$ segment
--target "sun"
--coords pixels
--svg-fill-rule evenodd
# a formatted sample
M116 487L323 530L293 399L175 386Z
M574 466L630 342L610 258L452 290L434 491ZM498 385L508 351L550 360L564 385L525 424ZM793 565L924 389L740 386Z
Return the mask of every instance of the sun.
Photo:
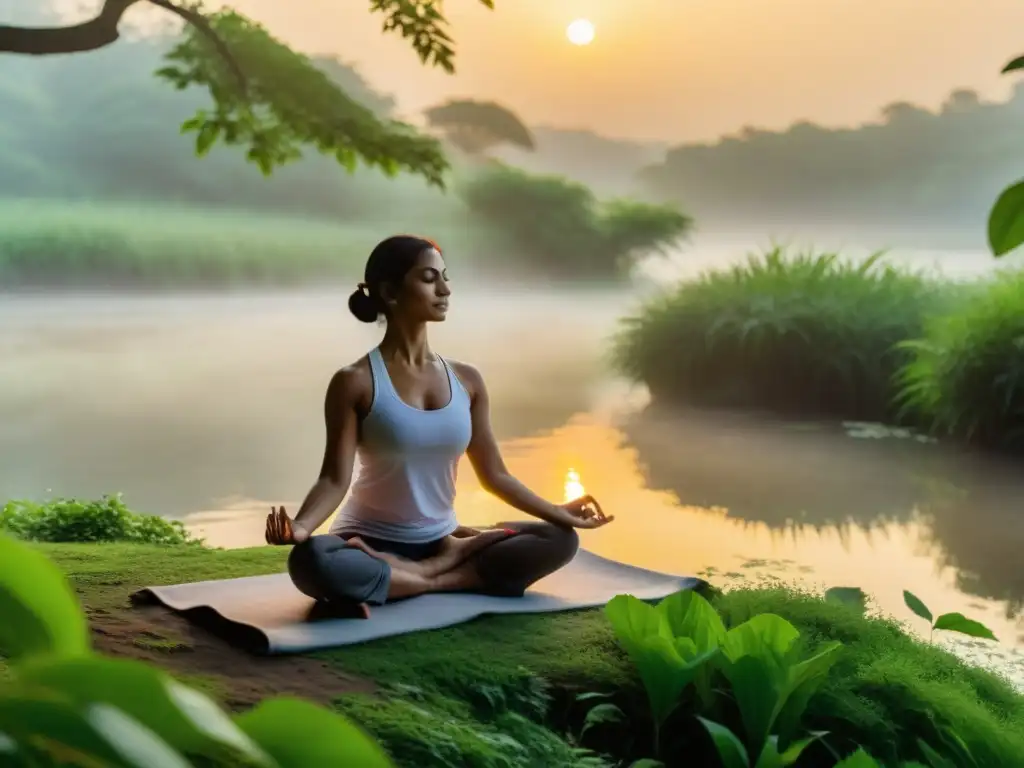
M576 19L569 24L566 30L567 39L573 44L579 46L584 46L589 44L593 41L595 34L595 29L593 24L587 19Z

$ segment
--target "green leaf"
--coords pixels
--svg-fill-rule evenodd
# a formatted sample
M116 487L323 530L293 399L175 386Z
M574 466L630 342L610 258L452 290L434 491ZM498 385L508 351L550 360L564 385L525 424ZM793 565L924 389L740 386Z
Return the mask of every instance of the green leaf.
M622 722L626 720L625 714L617 705L609 703L603 703L595 706L588 711L579 735L581 740L586 732L592 728L605 724Z
M661 761L649 758L643 758L630 764L629 768L666 768L665 764Z
M651 636L661 636L667 639L672 639L672 633L663 614L649 604L631 595L614 596L605 606L605 613L618 639L623 643L636 642Z
M575 700L577 702L581 702L596 699L604 699L611 698L614 694L601 692L585 692L576 695Z
M793 764L797 761L803 752L811 743L824 736L826 732L816 732L811 736L792 743L780 753L778 745L780 739L776 736L772 736L766 741L754 768L784 768Z
M749 768L749 760L747 751L740 739L729 729L719 724L698 716L697 718L709 733L718 753L724 768Z
M684 637L691 638L700 652L719 647L725 639L726 629L716 610L706 599L693 590L686 590L670 595L659 603L656 609L664 617L673 636L677 638Z
M948 759L940 754L926 742L919 738L917 740L918 746L931 768L957 768L956 763L952 760Z
M383 750L358 728L342 716L298 698L280 697L264 701L249 711L235 718L236 724L272 756L280 768L307 768L311 766L349 765L364 768L390 768L392 764Z
M258 764L271 765L269 759L231 720L215 703L203 694L176 681L161 671L138 661L91 656L41 661L17 668L18 682L44 687L60 693L79 704L104 703L117 708L130 715L180 751L217 756L227 749L241 754Z
M1024 243L1024 180L1002 191L989 214L988 233L989 244L994 256L998 257L1008 253Z
M845 605L854 609L859 613L863 615L866 611L867 603L867 595L863 590L858 587L833 587L826 591L824 597L825 601Z
M138 736L146 730L138 723L126 724L132 720L122 713L114 716L105 710L80 712L68 702L59 700L43 692L27 694L17 693L0 697L0 721L15 743L32 745L33 751L46 753L55 765L73 765L91 768L147 768L187 768L188 763L180 759L175 762L176 755L154 735ZM128 746L116 743L120 737L131 738ZM148 746L150 750L139 760L140 754Z
M928 621L931 626L933 619L933 615L927 606L914 594L906 590L903 591L904 602L911 611L921 618Z
M1024 56L1019 56L1011 61L1001 70L1001 74L1005 74L1014 71L1024 69Z
M0 561L3 565L0 578L0 649L7 658L13 661L41 654L71 655L87 653L90 647L88 629L76 598L63 574L47 557L37 550L6 535L0 534Z
M997 641L996 637L991 630L980 622L970 619L957 612L951 612L939 616L934 623L934 629L952 631L978 638L983 638Z
M199 130L197 135L195 152L198 157L202 157L207 154L219 136L221 131L221 124L210 121L203 124Z
M838 659L842 649L842 643L834 642L825 645L812 657L790 667L780 701L776 706L777 714L773 725L775 731L785 744L794 738L808 704L811 699L825 681L831 668Z
M881 768L878 762L861 747L857 751L842 760L833 767L835 768Z

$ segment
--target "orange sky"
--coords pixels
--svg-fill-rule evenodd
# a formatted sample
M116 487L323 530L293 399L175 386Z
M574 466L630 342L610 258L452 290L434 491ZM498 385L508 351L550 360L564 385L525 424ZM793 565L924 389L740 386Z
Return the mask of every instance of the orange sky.
M851 124L874 118L882 104L905 99L936 108L953 87L972 87L992 98L1004 99L1014 78L997 74L1009 59L1024 52L1024 3L1020 0L497 0L493 13L473 0L445 0L459 49L457 76L425 70L404 42L379 34L380 17L369 15L365 0L231 0L230 4L267 24L280 37L307 52L332 52L357 65L377 88L396 96L403 111L413 113L448 96L495 97L532 124L591 128L609 136L677 140L707 138L748 125L783 127L802 117L828 124ZM589 17L598 28L595 43L586 49L570 46L563 29L575 17Z

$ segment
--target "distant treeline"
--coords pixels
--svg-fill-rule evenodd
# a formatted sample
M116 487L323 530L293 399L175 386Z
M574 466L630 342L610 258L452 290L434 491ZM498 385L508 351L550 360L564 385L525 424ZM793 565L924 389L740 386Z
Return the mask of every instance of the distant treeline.
M1006 103L988 103L971 90L955 90L937 113L905 102L895 103L882 109L882 121L849 129L831 129L803 121L782 132L749 128L713 143L680 145L670 150L662 163L647 167L641 174L647 189L658 196L683 203L702 225L742 221L757 225L773 222L827 225L850 222L907 229L982 229L993 200L1007 184L1024 176L1024 82Z

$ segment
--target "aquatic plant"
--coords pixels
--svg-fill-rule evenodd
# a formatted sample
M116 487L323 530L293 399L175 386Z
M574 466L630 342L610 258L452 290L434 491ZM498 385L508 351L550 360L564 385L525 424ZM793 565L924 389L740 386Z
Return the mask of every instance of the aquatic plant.
M18 765L109 766L113 768L188 768L194 759L264 768L296 768L314 765L354 765L384 768L392 764L383 751L346 718L298 698L284 697L271 698L232 718L202 693L154 667L134 660L104 657L91 649L86 619L63 575L41 552L0 533L0 616L0 648L9 665L8 677L0 682L0 758Z
M635 315L624 319L612 345L612 361L624 375L646 384L657 399L700 406L747 407L790 413L886 422L892 415L892 377L908 359L909 352L895 345L922 333L924 314L943 305L949 289L920 275L885 265L881 253L855 264L834 253L792 255L776 247L731 268L708 271L647 302Z
M899 390L896 398L902 412L916 415L941 436L953 436L984 447L1017 450L1024 450L1024 272L1004 272L994 280L966 294L956 306L927 320L920 333L909 337L898 346L909 355L898 374Z
M131 542L164 545L181 545L202 546L202 540L192 536L181 522L130 510L124 503L120 493L97 500L54 499L41 503L24 500L9 500L0 510L0 529L23 540L53 542Z
M972 637L989 639L997 642L996 637L990 629L980 622L966 617L958 612L946 613L934 618L930 609L916 595L904 589L903 595L905 604L913 613L929 622L932 635L936 629L956 632Z

